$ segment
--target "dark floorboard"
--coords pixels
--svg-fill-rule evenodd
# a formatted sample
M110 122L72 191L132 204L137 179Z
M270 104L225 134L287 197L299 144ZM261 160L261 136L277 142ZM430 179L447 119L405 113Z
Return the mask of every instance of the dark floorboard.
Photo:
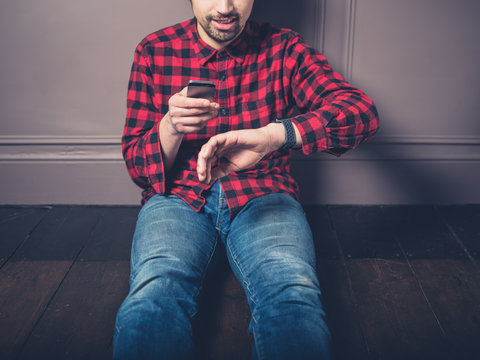
M319 277L337 359L480 359L480 269L478 263L480 252L480 205L450 206L313 206L304 206L315 240ZM112 336L116 312L128 290L130 247L139 206L0 206L0 359L110 359L112 352ZM247 331L250 319L248 305L241 286L232 274L224 257L219 264L220 269L212 277L201 298L200 311L194 322L194 336L201 359L249 359L253 340Z

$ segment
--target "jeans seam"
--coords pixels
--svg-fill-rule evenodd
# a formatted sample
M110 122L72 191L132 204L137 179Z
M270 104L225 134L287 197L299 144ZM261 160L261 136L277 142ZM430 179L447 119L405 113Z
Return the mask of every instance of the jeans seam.
M231 255L232 259L240 273L241 273L243 279L242 280L245 284L250 295L250 297L253 303L256 304L255 296L252 290L251 290L249 282L248 283L247 278L243 272L233 252L229 243L227 241L227 246ZM257 320L254 315L252 310L251 314L254 321L257 322Z
M199 295L204 283L208 268L210 265L216 250L218 243L218 235L216 235L214 246L207 263L203 270L202 275L200 282L200 284L194 296L195 301ZM195 314L191 316L193 317Z
M220 217L222 208L221 203L222 205L222 199L223 199L219 194L217 206L217 216L215 224L215 229L216 227L217 231L221 231L220 226Z
M261 344L260 343L260 338L258 334L258 330L255 325L253 329L254 340L255 338L254 345L255 346L257 353L258 359L260 360L264 358ZM253 318L253 315L252 316Z

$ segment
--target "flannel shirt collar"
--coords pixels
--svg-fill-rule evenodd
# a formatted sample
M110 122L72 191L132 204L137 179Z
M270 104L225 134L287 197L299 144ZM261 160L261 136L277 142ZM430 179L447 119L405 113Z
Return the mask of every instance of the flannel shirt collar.
M204 66L211 59L216 56L216 54L224 51L240 64L242 64L244 60L250 44L250 40L252 36L252 26L248 20L241 34L231 43L223 49L218 50L205 43L199 36L197 28L197 22L194 17L189 24L190 30L188 33L192 42L192 45L201 65Z

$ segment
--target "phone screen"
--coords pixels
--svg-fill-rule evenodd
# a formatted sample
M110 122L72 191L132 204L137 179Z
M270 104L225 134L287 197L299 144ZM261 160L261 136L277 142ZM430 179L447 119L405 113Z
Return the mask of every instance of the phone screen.
M215 93L215 83L211 81L190 80L188 85L187 94L188 97L203 98L213 101Z

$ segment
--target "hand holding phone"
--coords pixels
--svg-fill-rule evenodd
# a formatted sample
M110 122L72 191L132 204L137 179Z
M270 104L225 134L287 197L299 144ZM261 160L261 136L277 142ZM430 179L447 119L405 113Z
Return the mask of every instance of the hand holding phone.
M179 134L189 134L198 131L204 127L206 123L218 115L219 104L213 102L215 91L215 83L208 81L196 81L190 81L188 86L182 89L182 91L172 96L169 100L169 109L166 123L167 129L172 135Z

